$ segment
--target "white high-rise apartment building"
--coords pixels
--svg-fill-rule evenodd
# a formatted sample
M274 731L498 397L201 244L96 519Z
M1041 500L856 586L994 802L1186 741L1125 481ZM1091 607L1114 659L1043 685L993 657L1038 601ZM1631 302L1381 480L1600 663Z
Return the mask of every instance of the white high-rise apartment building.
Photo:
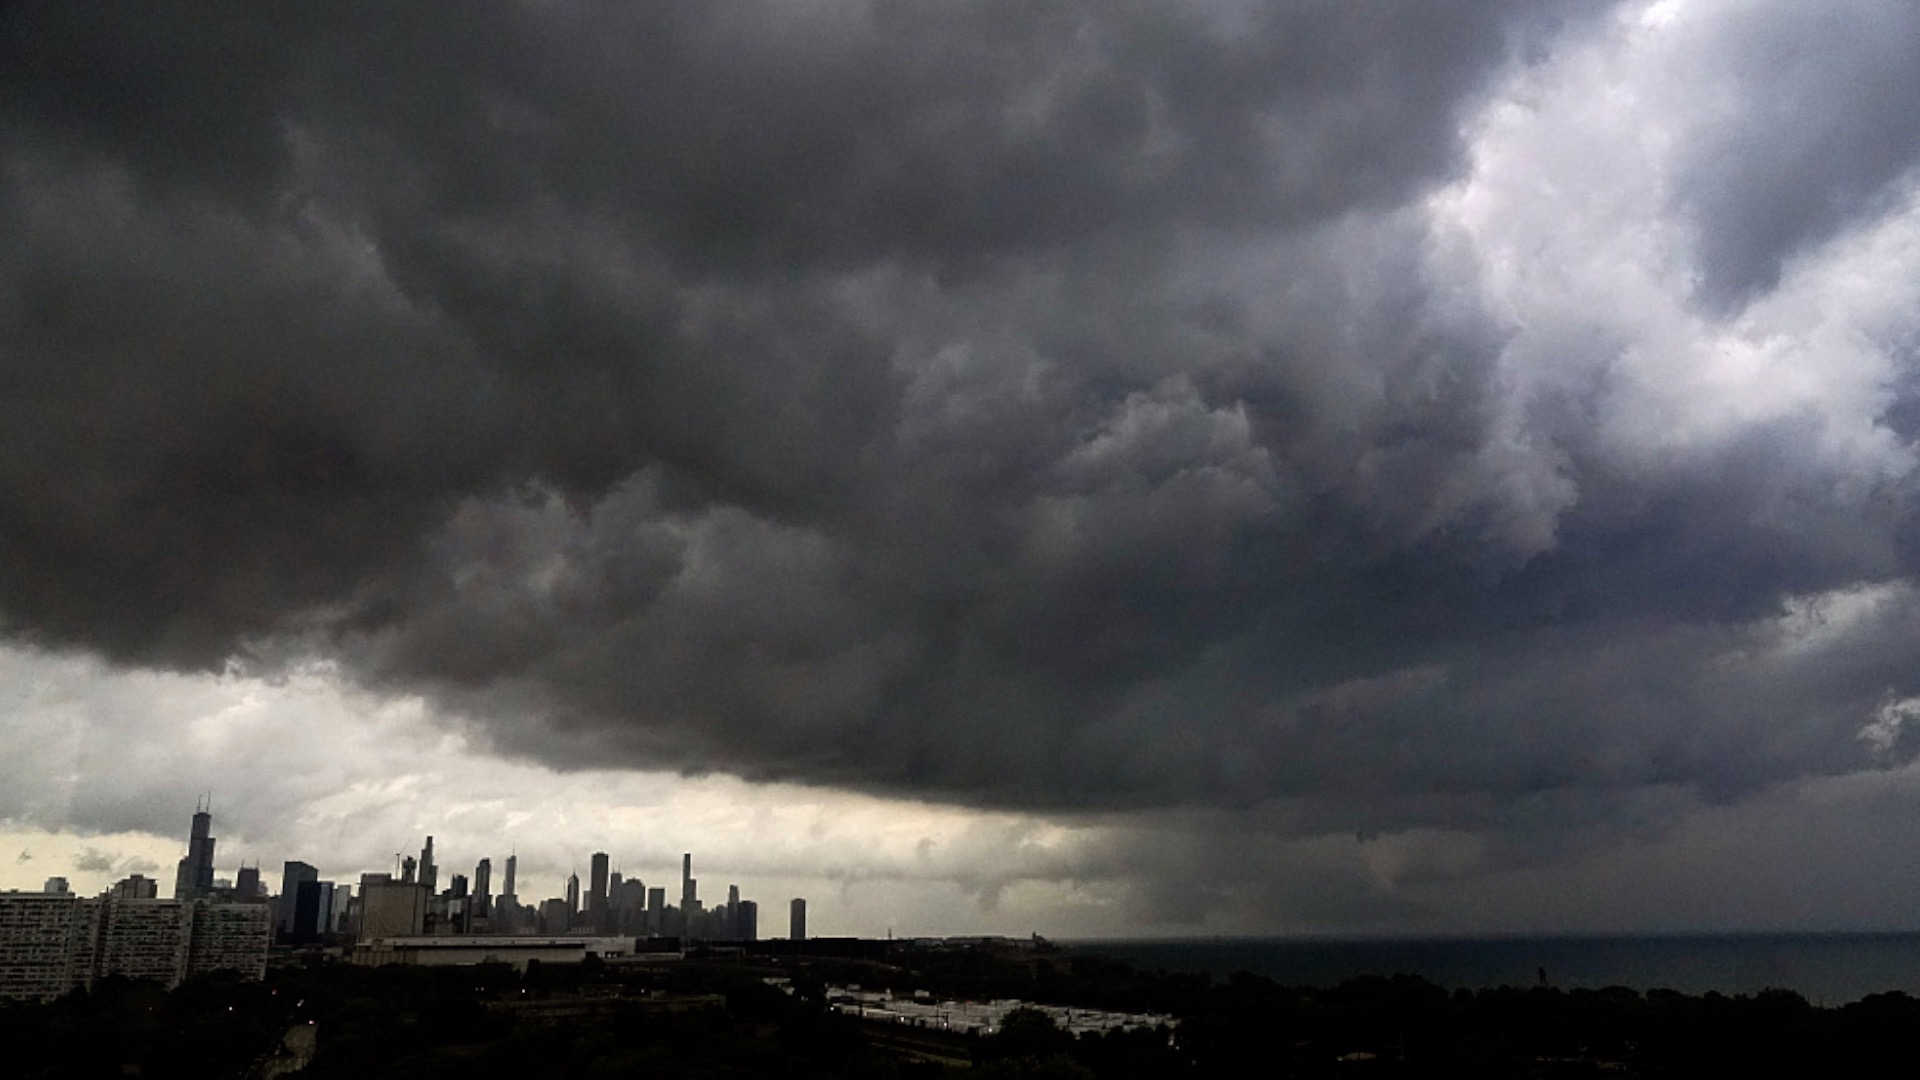
M0 893L0 1000L46 1001L72 990L79 980L77 968L90 961L97 924L98 902L68 893Z
M0 892L0 1000L45 1001L93 984L98 977L117 976L157 982L171 989L188 976L229 969L251 979L263 979L272 931L271 910L263 903L240 904L133 898L140 890L118 887L97 898L45 893Z

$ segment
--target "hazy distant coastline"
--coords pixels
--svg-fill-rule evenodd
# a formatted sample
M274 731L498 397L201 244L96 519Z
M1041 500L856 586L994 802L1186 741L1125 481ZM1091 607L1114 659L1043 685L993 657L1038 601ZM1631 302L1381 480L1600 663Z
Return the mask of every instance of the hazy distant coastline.
M1626 935L1540 935L1460 938L1365 938L1299 937L1065 941L1072 950L1121 959L1139 969L1206 973L1220 980L1242 970L1288 985L1326 986L1363 975L1415 974L1444 987L1534 986L1544 971L1549 984L1566 988L1625 986L1636 990L1669 989L1690 993L1754 994L1769 988L1793 989L1817 1004L1837 1005L1879 992L1897 990L1920 996L1920 932L1825 932Z

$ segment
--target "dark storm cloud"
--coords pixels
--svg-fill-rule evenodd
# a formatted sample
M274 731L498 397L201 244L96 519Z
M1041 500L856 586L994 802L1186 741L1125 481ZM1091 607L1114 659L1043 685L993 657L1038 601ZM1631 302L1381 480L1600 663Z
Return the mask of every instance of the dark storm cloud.
M1774 781L1866 765L1860 731L1886 699L1916 690L1911 598L1887 591L1830 652L1807 653L1778 617L1787 598L1901 579L1911 570L1911 488L1808 451L1826 434L1819 416L1788 418L1645 460L1620 453L1601 428L1618 389L1601 340L1587 382L1524 397L1500 362L1515 328L1467 281L1435 271L1442 243L1420 200L1467 168L1463 119L1501 75L1593 30L1547 22L1539 5L1306 3L1228 7L856 4L492 5L242 16L203 25L61 5L11 7L2 26L0 259L0 610L16 637L146 665L209 666L321 646L374 686L426 690L512 751L566 764L675 765L1003 804L1105 808L1306 799L1300 829L1513 824L1522 805L1578 820L1605 793L1677 784L1723 799ZM1899 164L1715 171L1769 140L1777 118L1757 115L1690 172L1711 287L1766 287L1765 265L1848 220ZM1882 127L1866 120L1794 158L1848 157ZM1816 115L1844 99L1810 66L1795 99ZM1771 239L1734 225L1788 221Z

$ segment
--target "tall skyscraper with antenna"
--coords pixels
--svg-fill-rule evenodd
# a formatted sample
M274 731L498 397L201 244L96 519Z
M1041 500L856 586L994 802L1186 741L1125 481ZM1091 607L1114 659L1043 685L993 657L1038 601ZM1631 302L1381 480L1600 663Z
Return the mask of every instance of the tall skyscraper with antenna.
M178 864L174 894L175 900L190 900L210 895L214 884L214 850L216 841L210 834L210 798L197 803L192 820L188 851Z

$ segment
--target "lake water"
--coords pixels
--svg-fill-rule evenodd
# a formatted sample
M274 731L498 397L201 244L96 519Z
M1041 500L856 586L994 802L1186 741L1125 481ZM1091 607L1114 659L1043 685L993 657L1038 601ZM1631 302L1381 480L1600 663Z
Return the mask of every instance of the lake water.
M1324 986L1362 975L1416 974L1446 987L1531 986L1543 968L1551 985L1568 988L1630 987L1639 990L1666 988L1697 994L1713 991L1745 995L1773 987L1795 990L1817 1004L1838 1005L1880 991L1900 990L1920 996L1920 933L1839 933L1675 936L1515 937L1485 939L1229 939L1071 943L1074 949L1118 957L1143 970L1204 972L1221 979L1241 969L1290 985Z

